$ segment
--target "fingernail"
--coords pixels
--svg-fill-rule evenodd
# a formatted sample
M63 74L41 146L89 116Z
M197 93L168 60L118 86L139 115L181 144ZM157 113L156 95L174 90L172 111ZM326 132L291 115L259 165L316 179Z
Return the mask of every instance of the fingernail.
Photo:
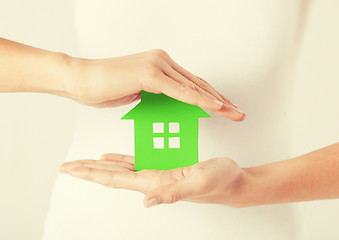
M159 202L157 198L152 198L150 199L145 202L145 207L147 208L155 206L159 204Z
M73 162L65 162L67 163L63 163L59 168L59 171L63 173L67 172L72 168L76 166L77 166L77 164Z
M245 113L240 109L236 107L232 106L232 109L237 112L243 114Z
M223 104L223 103L216 99L212 100L221 107Z
M63 165L62 164L59 168L59 172L63 174L67 173L67 168Z

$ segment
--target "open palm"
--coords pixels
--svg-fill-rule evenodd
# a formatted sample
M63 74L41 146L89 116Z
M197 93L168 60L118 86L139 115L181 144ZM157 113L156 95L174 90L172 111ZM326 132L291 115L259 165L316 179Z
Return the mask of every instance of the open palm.
M238 194L244 171L232 160L228 158L217 158L208 160L191 166L169 170L143 170L136 172L134 170L134 157L118 154L109 153L101 156L100 160L80 160L65 163L60 166L60 171L76 177L104 185L113 188L120 188L138 191L145 194L144 205L148 207L163 203L173 203L181 200L202 203L214 203L223 204L236 207L241 205L239 201Z

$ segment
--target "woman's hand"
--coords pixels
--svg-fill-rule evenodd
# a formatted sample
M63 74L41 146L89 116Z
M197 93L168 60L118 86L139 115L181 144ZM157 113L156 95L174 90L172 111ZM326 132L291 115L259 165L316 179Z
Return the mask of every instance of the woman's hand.
M127 56L104 59L87 59L75 58L62 53L51 52L0 38L0 70L0 92L43 92L70 98L80 103L99 107L112 106L127 104L139 99L141 90L156 93L163 93L180 101L199 106L217 113L234 121L242 121L246 117L242 111L219 93L205 81L189 72L174 62L166 52L160 49Z
M60 172L69 174L76 177L104 185L113 188L121 188L138 191L145 194L144 202L145 208L159 204L171 204L180 201L188 201L202 203L209 203L222 204L237 207L244 206L240 200L241 190L245 182L246 172L237 165L233 160L226 158L216 158L187 167L170 170L142 170L138 172L134 172L134 157L117 154L105 154L98 160L79 160L62 164L60 168Z
M229 100L216 91L212 86L202 79L189 72L179 65L163 50L157 49L132 55L120 57L104 59L73 59L74 65L77 70L76 79L73 89L73 98L80 103L99 107L116 106L130 103L139 99L141 90L156 93L163 93L178 100L210 110L230 119L236 121L243 121L246 115L235 105Z
M215 203L238 207L284 203L314 200L339 198L339 143L337 143L301 156L277 162L246 168L241 168L232 160L228 158L216 158L187 167L170 170L144 170L134 173L134 157L116 154L104 154L99 161L89 160L81 160L70 163L61 164L60 171L76 177L91 181L114 188L122 188L139 191L146 195L144 203L146 207L164 203L173 203L181 200L202 203Z

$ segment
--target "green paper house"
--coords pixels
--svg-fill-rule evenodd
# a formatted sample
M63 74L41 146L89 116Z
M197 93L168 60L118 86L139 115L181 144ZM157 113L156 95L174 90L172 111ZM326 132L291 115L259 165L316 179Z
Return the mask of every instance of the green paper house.
M184 103L169 97L163 94L156 94L142 91L141 96L141 102L124 116L123 115L122 119L134 120L135 152L135 170L151 169L166 170L192 165L198 162L198 142L199 118L208 118L211 116L197 106Z

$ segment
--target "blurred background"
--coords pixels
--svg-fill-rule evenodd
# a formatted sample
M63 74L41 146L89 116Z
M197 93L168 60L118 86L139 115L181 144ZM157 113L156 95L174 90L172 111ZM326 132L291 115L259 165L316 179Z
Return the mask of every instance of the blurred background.
M17 239L34 240L41 238L50 195L57 172L58 166L63 160L72 141L72 135L75 127L76 103L59 97L42 94L22 93L16 94L0 94L0 184L1 188L0 199L0 240L7 240ZM294 154L299 155L339 141L339 2L335 0L316 0L310 1L304 0L302 11L304 21L302 33L299 43L299 54L293 77L295 84L295 88L291 90L292 106L294 113L294 118L292 124L294 131L293 141ZM73 6L71 1L32 0L28 1L11 0L11 1L0 0L0 36L12 40L49 50L65 52L71 55L77 56L77 49L76 30L73 24ZM339 213L339 200L320 201L305 203L306 222L305 227L305 239L339 239L338 217Z

